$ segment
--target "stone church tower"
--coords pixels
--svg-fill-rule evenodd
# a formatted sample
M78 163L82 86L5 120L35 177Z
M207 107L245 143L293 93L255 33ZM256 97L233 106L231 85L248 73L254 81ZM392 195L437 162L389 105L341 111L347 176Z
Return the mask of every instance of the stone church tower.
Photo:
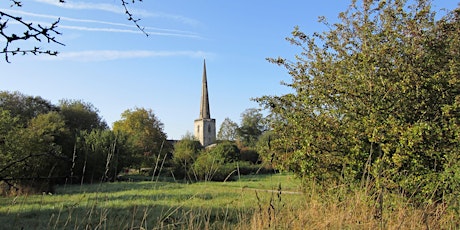
M206 68L206 64L204 60L203 74L202 83L202 88L200 108L200 114L199 118L194 121L194 133L195 137L199 140L201 144L205 147L212 144L216 142L216 124L215 119L212 119L210 115L210 110L208 92L207 81Z

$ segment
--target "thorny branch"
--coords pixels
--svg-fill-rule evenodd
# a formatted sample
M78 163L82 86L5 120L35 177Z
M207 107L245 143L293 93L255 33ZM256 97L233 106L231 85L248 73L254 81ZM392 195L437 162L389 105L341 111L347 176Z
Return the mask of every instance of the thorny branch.
M40 43L44 42L58 44L64 46L66 45L57 40L55 36L63 34L57 30L60 20L59 18L49 26L44 26L40 24L35 24L31 22L27 22L21 17L17 17L0 10L0 39L4 41L4 46L0 53L5 55L5 61L10 63L9 59L10 55L23 54L21 55L32 54L36 55L40 54L44 54L57 57L58 51L45 50L38 46L35 46L30 49L25 49L20 47L12 48L13 44L18 44L15 42L22 41L33 40L36 42ZM133 17L134 16L128 8L128 4L132 3L133 5L136 1L141 2L143 0L120 0L125 12L124 12L128 17L128 21L132 21L139 30L147 36L146 30L137 23L141 20ZM13 32L8 32L8 24L18 24L24 27L24 32L21 34L17 34ZM10 0L11 4L11 7L22 7L22 0ZM65 3L65 0L57 0L61 3Z

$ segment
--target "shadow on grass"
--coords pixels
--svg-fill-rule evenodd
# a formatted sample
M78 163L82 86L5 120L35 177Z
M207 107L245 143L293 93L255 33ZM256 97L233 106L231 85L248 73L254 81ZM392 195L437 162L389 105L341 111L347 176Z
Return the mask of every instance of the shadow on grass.
M1 228L4 229L107 229L153 229L157 228L174 229L231 229L236 225L242 221L245 216L249 217L251 213L248 211L243 213L241 210L216 208L194 208L178 206L156 205L133 205L123 208L106 208L95 205L89 207L64 206L56 210L52 210L30 211L11 214L2 214L0 217Z
M110 182L94 184L86 184L82 186L80 185L59 185L55 187L56 194L70 194L85 193L108 192L116 192L130 190L140 190L161 189L159 188L166 189L178 189L183 188L184 184L180 183L162 182L157 182L144 181L140 182Z
M253 192L247 193L238 187L240 182L231 182L227 183L215 182L191 184L164 182L160 181L154 182L118 182L87 185L77 185L57 186L56 194L50 195L46 194L40 195L4 198L0 199L0 217L1 229L133 229L153 229L157 228L174 229L232 229L244 223L249 223L257 203ZM274 175L241 176L241 182L247 183L262 183L273 180ZM222 186L236 183L232 187ZM284 180L286 176L275 179Z

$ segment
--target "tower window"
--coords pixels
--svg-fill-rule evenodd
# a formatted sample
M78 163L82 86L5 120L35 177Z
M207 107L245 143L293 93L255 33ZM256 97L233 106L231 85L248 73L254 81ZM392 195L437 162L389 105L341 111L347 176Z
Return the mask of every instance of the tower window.
M211 125L208 125L208 132L211 133Z

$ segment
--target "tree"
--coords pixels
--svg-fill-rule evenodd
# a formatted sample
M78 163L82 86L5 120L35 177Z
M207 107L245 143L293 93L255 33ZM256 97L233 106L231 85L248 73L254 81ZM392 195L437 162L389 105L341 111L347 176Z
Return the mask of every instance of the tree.
M219 131L217 135L217 139L219 140L223 140L234 141L237 139L238 131L237 133L238 129L239 128L237 123L232 121L229 117L225 118L220 127Z
M33 96L25 95L19 92L0 91L0 105L4 110L8 110L11 116L18 117L20 123L21 123L25 126L29 120L41 114L45 114L52 111L58 111L58 108L50 102L44 99L39 96Z
M274 159L275 157L274 151L272 148L272 141L276 140L276 136L273 131L269 130L269 131L264 132L259 138L256 145L256 149L258 154L263 162L269 162L276 165L279 162Z
M0 179L11 185L20 182L28 181L29 187L41 187L44 182L51 184L50 181L44 181L45 178L52 178L60 176L65 177L67 174L61 174L60 166L67 163L68 158L63 155L61 144L67 134L67 130L64 125L63 118L58 112L58 108L49 102L40 97L27 96L18 92L0 92L1 117L0 148ZM48 190L49 186L45 186L44 190Z
M429 1L419 0L409 7L404 0L384 1L353 1L349 9L338 16L342 21L331 26L324 21L331 30L309 36L295 28L289 41L302 50L294 63L283 58L274 58L268 60L286 68L292 77L292 82L286 84L294 92L281 96L265 96L256 100L269 109L275 119L271 123L277 138L271 142L275 157L283 168L294 172L300 176L322 180L374 181L382 189L398 189L426 201L437 199L446 201L447 195L459 190L458 172L452 173L452 166L458 164L460 115L459 105L460 101L459 60L460 9L456 9L437 22Z
M79 100L72 100L64 99L59 101L60 112L64 117L66 121L66 126L75 134L81 131L90 131L94 129L107 129L108 127L106 123L102 119L99 115L99 110L90 103Z
M197 179L208 181L211 180L219 181L223 181L235 171L235 164L239 159L240 155L240 151L236 145L236 144L228 141L224 141L211 148L207 149L200 154L196 160L193 165L193 169Z
M64 117L65 124L69 131L61 144L63 153L70 159L73 160L66 165L62 165L62 169L68 173L74 172L75 162L83 158L84 151L79 148L79 139L84 139L86 134L90 133L94 130L103 130L107 129L107 125L99 115L99 111L90 103L79 100L72 100L64 99L59 101L60 114ZM78 152L77 150L81 150L83 152ZM78 174L73 175L77 176Z
M79 154L72 169L72 174L75 178L79 178L79 182L98 182L113 181L121 170L125 167L129 167L133 162L131 157L132 153L127 144L127 136L120 132L114 132L110 130L93 129L92 131L82 131L77 140L78 150Z
M202 149L201 143L191 134L187 134L180 140L176 143L174 145L173 157L172 159L175 171L176 176L187 176L191 180L193 172L190 171L191 167L195 161L198 157Z
M240 157L240 151L235 143L229 141L225 141L223 142L218 144L214 147L208 150L211 154L211 155L216 156L216 159L222 159L224 164L225 163L229 163L238 161Z
M12 122L8 125L2 124L2 129L6 128L2 133L3 142L0 146L0 179L11 185L18 183L22 185L27 185L43 191L48 191L53 184L50 180L57 177L65 178L68 175L59 170L60 166L71 160L63 155L59 141L64 135L67 130L62 116L56 112L50 112L46 114L41 114L29 121L26 127L15 126L15 119L8 118L8 113L2 113L2 121Z
M136 149L137 154L142 160L142 165L151 167L156 156L166 154L169 150L169 146L167 146L166 135L163 131L163 124L155 115L151 109L137 108L131 110L129 109L123 112L121 116L121 120L114 122L113 129L116 132L122 132L129 136L129 140Z
M58 25L60 21L60 18L48 25L44 25L41 23L34 24L33 22L28 22L21 17L12 15L0 10L0 38L3 38L5 46L0 52L0 54L5 54L5 61L9 63L9 59L10 55L23 54L21 55L32 54L36 55L41 54L56 56L59 52L43 49L37 45L32 48L21 48L20 46L12 47L15 44L20 44L25 41L35 42L39 44L44 42L61 45L65 45L62 43L55 37L62 34L58 29ZM120 1L125 13L128 17L128 21L132 21L138 29L148 36L144 29L138 23L139 19L134 18L133 15L128 8L128 4L131 3L142 2L142 0L133 0L129 1L125 0L120 0ZM11 7L22 7L22 0L9 0L12 4ZM14 30L7 30L11 25L12 26L17 29ZM65 4L65 0L55 0L60 3ZM17 32L22 30L22 32Z
M259 137L266 129L264 122L263 116L259 109L251 108L245 110L241 115L241 122L240 126L237 130L239 140L243 143L244 146L254 147Z

